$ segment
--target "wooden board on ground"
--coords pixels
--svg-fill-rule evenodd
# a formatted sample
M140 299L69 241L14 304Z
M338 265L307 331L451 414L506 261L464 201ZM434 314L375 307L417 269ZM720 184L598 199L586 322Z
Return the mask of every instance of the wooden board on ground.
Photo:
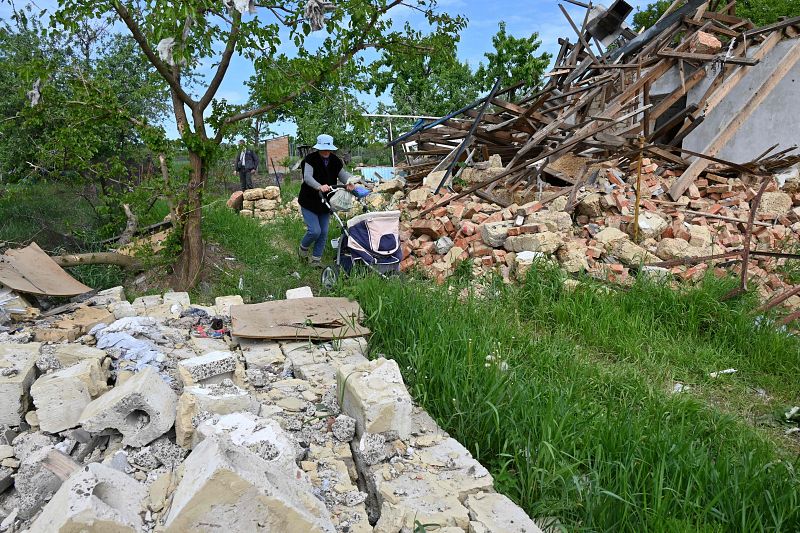
M28 247L14 250L7 250L5 254L0 257L0 283L18 292L38 295L63 297L74 296L91 291L91 288L77 281L53 261L36 243L32 243Z
M315 297L266 302L258 304L231 306L232 334L238 337L260 339L294 339L327 340L365 336L370 334L370 330L358 324L364 315L358 303L344 298Z

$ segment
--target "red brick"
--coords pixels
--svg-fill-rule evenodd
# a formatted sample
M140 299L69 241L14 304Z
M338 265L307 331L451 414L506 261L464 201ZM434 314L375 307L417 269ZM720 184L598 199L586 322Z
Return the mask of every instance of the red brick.
M609 265L610 270L616 273L620 274L624 272L625 268L622 264L616 263Z
M475 234L477 227L475 224L469 221L463 221L460 230L463 235L468 236Z
M415 264L417 260L413 257L408 257L402 261L401 262L399 266L400 270L405 272L412 268Z
M470 255L474 257L480 257L492 254L493 249L480 241L476 241L471 244L470 249Z
M437 218L442 217L447 215L447 208L445 207L439 207L431 211L431 215Z
M471 219L474 223L479 225L485 222L490 217L484 213L476 213Z
M416 235L426 235L432 238L438 238L444 236L445 234L444 226L440 220L415 220L412 224L412 229Z
M708 210L708 212L712 214L716 214L723 210L724 208L725 207L719 204L713 204Z

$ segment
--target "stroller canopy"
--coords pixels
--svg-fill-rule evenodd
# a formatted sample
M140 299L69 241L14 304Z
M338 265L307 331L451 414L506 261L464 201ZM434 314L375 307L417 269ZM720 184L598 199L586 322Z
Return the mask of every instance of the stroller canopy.
M399 231L400 211L370 212L350 218L347 224L351 239L348 242L348 247L353 251L374 256L395 256L400 247Z

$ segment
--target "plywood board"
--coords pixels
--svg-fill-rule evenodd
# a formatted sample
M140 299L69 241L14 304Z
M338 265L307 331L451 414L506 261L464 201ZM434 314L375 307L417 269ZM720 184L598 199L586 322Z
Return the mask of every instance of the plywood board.
M311 339L328 340L369 335L370 331L359 324L363 314L358 303L344 298L328 298L320 297L275 301L249 305L231 306L232 334L238 337L264 339Z
M91 288L77 281L53 261L35 242L25 248L9 250L0 258L0 283L7 286L15 291L37 295L65 297L78 295L91 291Z

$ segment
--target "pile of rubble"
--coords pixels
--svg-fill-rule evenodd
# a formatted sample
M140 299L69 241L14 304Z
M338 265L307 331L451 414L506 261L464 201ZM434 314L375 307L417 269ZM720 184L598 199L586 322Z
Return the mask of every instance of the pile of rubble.
M16 322L0 338L0 531L90 531L373 532L391 533L418 531L420 524L437 525L440 532L534 532L540 529L519 507L493 489L492 475L411 400L395 362L381 357L367 359L368 344L363 337L326 342L252 340L227 336L232 306L243 303L239 296L217 298L214 306L191 305L187 293L168 293L126 301L121 288L103 291L62 313L60 323ZM77 339L63 325L66 320L79 330Z
M715 270L719 275L740 274L742 264L731 254L742 251L752 205L757 195L757 186L738 177L727 178L709 172L674 203L664 196L677 174L644 157L641 180L639 227L634 224L637 174L625 173L611 163L597 164L585 159L584 165L595 166L589 178L576 187L544 187L539 200L501 205L472 194L459 198L453 193L434 194L426 186L398 194L401 182L384 183L377 189L385 192L372 203L403 210L407 219L403 222L401 240L404 246L403 271L419 267L441 283L461 261L472 259L477 275L496 272L509 281L524 274L536 258L554 258L570 273L584 272L597 277L624 283L631 281L631 270L642 270L661 276L696 281L711 267L707 257L719 256ZM754 216L751 243L754 258L747 275L761 288L764 298L776 291L790 289L778 270L788 260L768 250L791 250L800 240L800 175L797 167L766 186ZM495 158L496 167L470 169L469 177L480 180L502 169ZM800 295L786 299L785 305L798 309Z
M238 210L240 215L244 217L254 218L263 222L269 221L275 219L276 217L299 213L299 206L296 199L287 204L282 203L280 187L274 186L269 186L264 188L256 188L243 191L237 191L233 193L227 203L228 207Z
M404 271L419 266L440 282L463 260L472 258L477 273L495 270L507 280L521 276L537 257L554 257L569 272L584 272L625 284L633 268L661 276L696 280L712 267L717 274L740 273L742 291L755 279L765 300L772 295L794 311L786 320L799 319L800 287L788 287L779 272L786 259L800 259L796 247L800 239L799 156L796 152L796 110L788 104L796 92L792 84L800 72L800 16L759 28L735 15L735 4L701 0L673 3L653 26L636 34L623 22L634 8L622 0L607 8L570 1L586 10L577 20L559 5L577 40L559 39L561 49L542 87L527 87L523 82L502 89L498 81L486 96L439 119L420 119L411 130L389 143L402 147L406 162L401 167L408 190L385 184L392 197L372 201L373 207L384 205L406 211Z

